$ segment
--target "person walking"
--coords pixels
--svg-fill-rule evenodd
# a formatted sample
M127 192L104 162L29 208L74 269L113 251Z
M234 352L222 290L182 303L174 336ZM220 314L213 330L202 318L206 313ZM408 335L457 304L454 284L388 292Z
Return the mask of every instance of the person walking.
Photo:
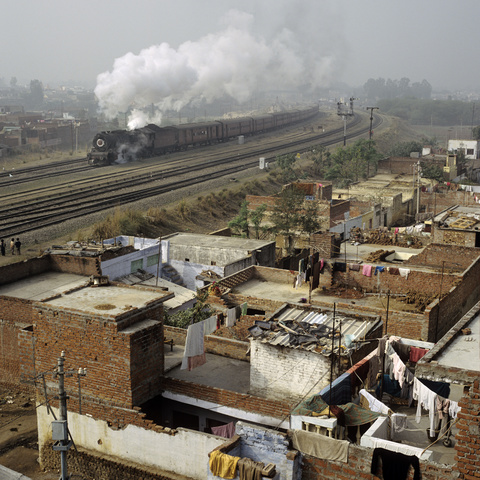
M12 238L10 244L10 248L12 256L13 255L15 255L15 240L16 239Z
M6 252L6 247L5 243L3 239L1 239L0 242L0 251L2 256L5 256Z
M21 243L18 237L17 238L15 242L15 246L17 253L17 255L20 255Z

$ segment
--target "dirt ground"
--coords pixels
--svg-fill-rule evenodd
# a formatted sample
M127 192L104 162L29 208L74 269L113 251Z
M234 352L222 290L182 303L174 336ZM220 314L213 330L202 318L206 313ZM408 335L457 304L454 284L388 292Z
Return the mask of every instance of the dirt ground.
M58 472L46 472L41 469L38 460L37 423L34 397L16 390L0 387L0 465L20 473L34 480L56 480L60 477Z

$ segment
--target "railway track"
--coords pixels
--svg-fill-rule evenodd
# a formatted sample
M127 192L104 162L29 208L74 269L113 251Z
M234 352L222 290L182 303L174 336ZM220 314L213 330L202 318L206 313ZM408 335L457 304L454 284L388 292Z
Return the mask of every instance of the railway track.
M110 171L74 182L70 181L61 183L45 188L35 188L11 194L4 197L5 204L9 205L8 214L0 214L0 237L8 238L43 228L56 225L66 221L108 209L116 205L124 205L226 176L233 176L244 170L257 166L259 154L272 163L278 154L303 152L320 143L326 146L339 143L340 133L343 140L343 128L324 133L293 141L286 145L270 145L258 150L235 154L227 157L223 154L215 155L208 161L198 158L188 165L176 165L180 160L173 160L132 170L119 172L115 175ZM347 138L354 138L368 132L369 128L362 128L360 118L356 123L351 122ZM375 119L375 129L382 122L381 117L377 115Z

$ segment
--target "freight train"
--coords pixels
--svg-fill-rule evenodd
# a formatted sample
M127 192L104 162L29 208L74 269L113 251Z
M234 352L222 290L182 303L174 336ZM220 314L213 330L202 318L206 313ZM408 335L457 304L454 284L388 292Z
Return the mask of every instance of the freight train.
M130 161L138 158L154 156L177 151L181 151L202 145L209 145L230 140L237 137L261 133L269 131L312 118L318 113L318 105L307 108L242 118L228 119L199 123L183 124L166 127L160 127L150 124L140 129L107 131L96 134L93 140L93 147L87 155L88 165L103 166L120 161Z

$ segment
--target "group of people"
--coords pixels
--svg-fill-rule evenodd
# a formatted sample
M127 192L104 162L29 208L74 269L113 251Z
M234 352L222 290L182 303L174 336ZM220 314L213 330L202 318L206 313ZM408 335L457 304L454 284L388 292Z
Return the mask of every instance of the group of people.
M13 237L10 242L10 246L11 254L14 255L16 254L19 255L21 254L21 243L19 238L17 236L16 241ZM6 244L2 238L0 241L0 252L2 256L6 256Z

